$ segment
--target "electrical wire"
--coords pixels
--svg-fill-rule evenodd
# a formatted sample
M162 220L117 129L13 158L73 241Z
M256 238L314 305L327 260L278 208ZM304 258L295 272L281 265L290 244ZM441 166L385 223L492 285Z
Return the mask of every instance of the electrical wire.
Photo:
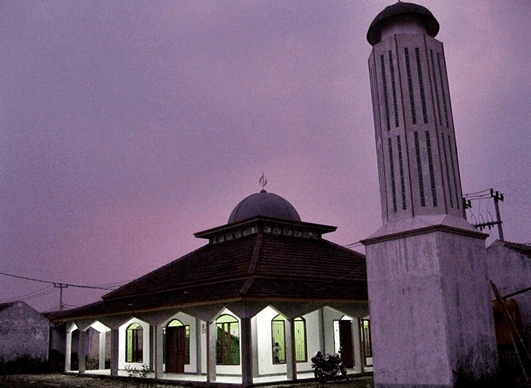
M18 301L24 301L37 298L43 296L47 295L55 291L55 287L51 286L47 286L45 287L27 294L16 297L9 298L3 299L0 300L1 303L8 303Z
M55 282L32 278L0 272L0 275L16 278L43 283L57 285L61 285L71 287L81 288L92 289L109 290L113 290L116 288L102 287L95 286L79 285L71 284L67 283Z
M472 196L484 193L489 193L490 196L490 189L486 189L476 192L465 194L463 195L466 197Z

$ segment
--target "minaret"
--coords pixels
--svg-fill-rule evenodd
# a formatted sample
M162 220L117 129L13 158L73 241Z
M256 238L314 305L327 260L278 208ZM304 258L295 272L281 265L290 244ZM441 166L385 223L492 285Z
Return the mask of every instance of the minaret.
M485 236L466 222L463 209L461 183L443 44L434 38L439 30L439 23L428 9L415 4L399 2L384 9L370 25L366 38L373 47L369 60L383 227L363 242L366 246L370 308L376 387L454 387L464 375L478 379L491 377L497 367L497 359L490 291L486 278L485 255Z

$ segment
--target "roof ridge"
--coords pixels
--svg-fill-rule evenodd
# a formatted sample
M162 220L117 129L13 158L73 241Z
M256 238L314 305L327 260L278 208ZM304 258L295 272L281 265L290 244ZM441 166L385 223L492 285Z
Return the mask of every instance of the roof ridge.
M240 295L246 295L254 282L254 277L249 277L243 285L240 290Z
M250 275L254 274L259 257L260 253L262 239L263 233L258 233L255 243L249 266L248 274Z

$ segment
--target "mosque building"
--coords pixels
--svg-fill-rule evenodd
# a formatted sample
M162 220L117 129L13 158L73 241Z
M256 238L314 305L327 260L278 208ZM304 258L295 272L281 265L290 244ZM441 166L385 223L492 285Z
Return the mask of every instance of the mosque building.
M313 376L310 359L315 352L334 353L342 346L345 365L353 372L369 371L372 364L369 327L365 256L328 241L322 236L337 229L332 226L303 222L295 208L286 199L263 190L242 200L233 210L226 225L196 233L195 237L209 240L206 245L104 296L101 301L64 313L61 319L67 322L66 371L73 370L72 358L79 373L124 374L124 370L152 370L155 378L193 381L228 382L246 385L263 381L288 380ZM96 360L97 371L87 371L87 359ZM109 352L110 359L106 370L105 359ZM96 337L97 347L88 345ZM75 349L79 357L72 357ZM101 333L96 336L87 333Z

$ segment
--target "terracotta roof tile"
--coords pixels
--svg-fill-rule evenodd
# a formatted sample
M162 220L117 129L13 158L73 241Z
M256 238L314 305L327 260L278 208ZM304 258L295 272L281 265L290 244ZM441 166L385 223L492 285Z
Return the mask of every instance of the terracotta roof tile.
M97 316L172 308L207 303L213 303L232 300L251 299L283 300L287 299L356 300L367 300L366 264L364 255L322 239L317 240L260 233L220 243L206 245L104 296L102 301L60 314L56 319L70 319L77 317Z

